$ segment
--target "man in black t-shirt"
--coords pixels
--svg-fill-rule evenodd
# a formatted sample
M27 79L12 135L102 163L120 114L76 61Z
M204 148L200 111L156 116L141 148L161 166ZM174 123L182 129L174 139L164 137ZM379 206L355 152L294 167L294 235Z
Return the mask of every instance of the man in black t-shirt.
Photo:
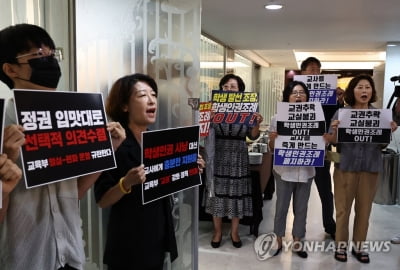
M330 172L331 162L325 159L324 163L324 167L315 167L316 173L315 177L315 181L320 198L322 206L323 225L326 233L328 233L335 240L336 223L333 217L334 208L332 188L331 180L331 176ZM329 130L329 128L332 117L338 108L343 107L343 95L344 91L337 87L337 105L322 105L323 110L326 124L326 130ZM316 75L320 74L321 70L321 63L317 58L313 57L309 57L302 62L301 67L301 75Z

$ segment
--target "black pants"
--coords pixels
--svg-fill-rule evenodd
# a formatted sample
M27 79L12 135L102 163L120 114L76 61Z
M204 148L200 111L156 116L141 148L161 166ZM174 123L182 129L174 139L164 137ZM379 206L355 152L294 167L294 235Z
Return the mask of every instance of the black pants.
M129 270L131 269L127 269L126 267L121 268L117 267L116 268L114 267L109 267L109 265L107 269L110 270ZM160 266L152 268L147 268L142 270L163 270L163 265L160 265ZM134 270L133 268L132 270Z
M78 270L76 268L70 267L68 264L66 265L65 266L58 269L59 270Z
M274 176L272 172L272 168L273 166L271 162L271 174L266 187L264 191L264 200L271 200L275 191L275 181Z
M331 180L330 167L332 162L325 160L324 167L316 167L315 170L316 170L315 181L322 205L322 209L323 225L326 233L330 234L334 234L336 229L336 225L335 221L333 217L334 207L332 188Z

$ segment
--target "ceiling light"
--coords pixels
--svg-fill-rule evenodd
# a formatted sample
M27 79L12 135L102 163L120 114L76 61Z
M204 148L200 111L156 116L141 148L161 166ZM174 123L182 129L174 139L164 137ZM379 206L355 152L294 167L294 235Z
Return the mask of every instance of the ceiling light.
M321 61L321 66L322 70L341 69L339 70L350 69L358 69L362 70L367 69L373 69L383 63L384 62L376 61L370 61L360 62L352 61L348 62L348 61L328 62Z
M276 3L272 1L271 2L265 5L265 8L269 10L278 10L283 8L283 5L278 3Z
M310 56L314 56L321 61L322 67L321 65L322 70L328 70L337 69L341 70L346 69L373 69L386 61L386 51L336 51L314 52L305 52L295 51L295 56L297 64L299 70L303 60Z

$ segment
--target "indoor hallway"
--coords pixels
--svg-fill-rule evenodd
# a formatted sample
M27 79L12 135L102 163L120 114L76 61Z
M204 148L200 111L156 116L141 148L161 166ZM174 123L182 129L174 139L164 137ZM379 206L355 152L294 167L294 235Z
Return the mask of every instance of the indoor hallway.
M220 248L215 249L211 247L210 243L212 236L212 225L211 221L200 221L199 226L199 270L248 270L269 269L279 270L300 269L323 269L327 270L334 269L353 269L360 270L369 269L396 270L400 269L400 245L389 244L390 240L393 236L400 233L400 205L380 205L374 203L370 219L370 225L367 240L378 240L389 241L383 244L389 247L390 252L370 252L370 264L362 264L355 259L349 252L348 257L348 261L344 263L336 261L333 256L333 251L324 252L320 251L314 252L308 252L308 259L303 259L290 251L283 251L278 256L262 261L258 260L254 248L254 242L256 238L252 235L249 235L249 226L240 225L240 234L243 244L242 248L238 249L232 246L229 236L229 223L224 224L223 239ZM331 242L332 241L329 235L325 234L322 226L321 205L315 184L313 183L310 196L307 223L306 240L311 240ZM276 197L274 193L273 200L264 200L263 213L263 220L259 227L259 235L272 232ZM290 205L287 222L286 235L286 239L291 240L291 233L293 216ZM353 220L353 211L350 219ZM328 242L324 244L331 246Z

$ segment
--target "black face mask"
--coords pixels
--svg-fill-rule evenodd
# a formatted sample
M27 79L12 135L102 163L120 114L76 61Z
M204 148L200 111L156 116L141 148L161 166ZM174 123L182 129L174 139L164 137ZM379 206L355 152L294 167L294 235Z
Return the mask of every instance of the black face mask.
M58 84L59 80L61 76L61 72L60 67L57 60L54 56L47 56L45 57L35 58L28 60L30 66L32 71L29 81L35 84L43 86L49 88L56 88Z

